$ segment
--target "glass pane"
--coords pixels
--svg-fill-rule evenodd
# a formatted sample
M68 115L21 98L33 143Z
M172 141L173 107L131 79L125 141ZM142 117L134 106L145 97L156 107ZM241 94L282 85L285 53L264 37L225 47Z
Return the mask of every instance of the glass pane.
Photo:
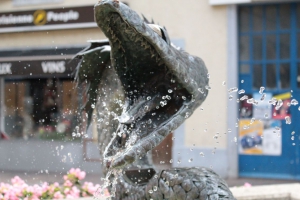
M297 77L297 87L300 88L300 63L298 63Z
M254 65L253 68L253 78L252 82L253 84L253 88L259 88L263 85L262 80L262 73L263 73L262 69L262 65Z
M281 34L280 37L280 58L282 59L286 59L290 58L290 35L288 34Z
M267 53L267 59L276 59L276 35L267 35L266 38L266 43L267 41L266 47L267 47L266 51L267 49L266 55Z
M263 26L263 8L260 6L255 6L257 7L253 7L253 30L256 31L261 31Z
M276 6L267 6L266 9L266 30L276 30L276 15L277 17L276 10Z
M32 138L37 139L39 138L44 139L58 140L72 138L72 132L75 128L75 123L77 108L77 94L73 80L48 79L42 78L40 79L32 79L25 81L7 81L5 84L5 131L9 136L11 138L21 138L28 139Z
M290 65L287 63L283 64L281 64L280 67L280 82L281 88L289 88L290 86Z
M240 31L245 32L245 31L249 31L249 18L250 8L248 7L241 7L239 11L240 11L239 16L239 23Z
M280 28L283 29L290 29L290 18L291 16L290 5L288 4L283 5L285 4L281 5L280 5L279 9L280 21Z
M298 45L297 43L298 58L300 58L300 33L298 33L297 40ZM299 20L300 20L300 19L299 18Z
M267 82L266 83L267 88L276 88L276 65L274 64L267 64L266 79Z
M253 39L253 56L254 60L262 60L262 36L258 35L260 36L254 36Z
M245 61L245 60L249 60L250 55L249 54L249 36L242 36L240 37L239 50L240 56L240 60Z
M300 4L297 4L297 19L298 29L300 29Z
M250 72L250 66L246 64L242 64L240 67L240 73L243 74L249 74Z

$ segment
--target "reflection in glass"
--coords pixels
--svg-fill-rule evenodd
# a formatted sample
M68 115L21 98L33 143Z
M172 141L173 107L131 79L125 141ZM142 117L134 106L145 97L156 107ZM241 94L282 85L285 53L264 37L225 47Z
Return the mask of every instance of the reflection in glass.
M276 15L277 17L276 11L277 13L276 8L276 6L273 6L271 5L266 7L266 29L267 31L276 30Z
M290 29L290 19L291 15L290 6L289 4L282 4L284 5L280 5L279 9L280 21L280 28L283 29Z
M253 7L253 30L256 31L261 31L263 26L263 7L259 6L255 6L257 7Z
M289 59L290 57L290 35L288 34L281 34L280 37L280 58L283 59Z
M253 56L254 60L262 60L262 36L260 35L256 36L254 36L253 39Z
M296 10L297 16L297 21L298 29L300 29L300 4L297 4L297 12Z
M266 38L266 44L267 42L266 47L267 47L266 51L267 59L276 59L276 35L267 35Z
M300 88L300 63L298 63L297 72L297 87Z
M262 73L263 73L262 69L262 65L254 65L253 68L253 77L252 82L253 88L259 88L263 85L262 80Z
M276 65L274 64L267 64L266 77L266 84L267 88L276 88Z
M239 13L240 15L239 20L240 18L239 23L240 31L245 32L245 31L249 31L249 18L250 8L248 7L242 7L239 9L240 13Z
M5 81L5 106L4 110L5 114L5 131L9 136L11 138L22 138L27 139L31 138L54 139L61 139L72 138L71 132L74 130L77 113L77 97L74 80L65 80L40 78L42 79L32 79L25 81Z
M245 61L245 60L249 60L250 55L249 54L249 36L242 36L240 37L239 50L240 56L240 60Z
M244 64L240 65L240 73L243 74L249 74L250 72L250 66L247 64Z
M298 33L297 38L297 48L298 54L298 58L300 58L300 33ZM300 19L299 18L299 20L300 20Z
M281 64L280 67L280 82L281 88L289 88L290 86L290 67L289 63L283 63L285 64Z

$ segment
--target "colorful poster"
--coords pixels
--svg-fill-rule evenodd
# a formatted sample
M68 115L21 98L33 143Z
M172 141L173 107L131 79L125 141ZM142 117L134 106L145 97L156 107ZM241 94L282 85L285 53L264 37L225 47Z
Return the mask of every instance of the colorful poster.
M277 99L277 101L276 105L273 105L273 119L275 119L284 120L286 116L287 117L291 117L290 106L290 101L291 103L290 97L291 99L291 93L283 93L285 94L280 94L273 97Z
M240 154L257 155L271 155L276 156L281 155L282 149L282 140L281 121L277 120L257 120L251 119L240 120L239 127L239 150Z
M266 155L278 156L281 155L282 151L282 138L281 121L279 120L269 120L264 122L263 142L263 154Z
M262 94L258 93L254 93L253 96L253 97L258 103L258 104L254 106L253 111L253 118L258 119L268 119L272 118L272 106L269 102L272 98L272 93L266 93Z
M253 112L253 105L248 103L247 104L247 99L253 98L252 97L252 95L247 94L245 95L240 96L240 104L239 102L240 107L239 112L240 110L239 114L240 118L252 118ZM245 98L246 97L248 98Z
M246 120L240 120L239 125L239 150L240 154L263 154L262 141L262 137L264 128L264 124L260 121L254 120L244 119Z

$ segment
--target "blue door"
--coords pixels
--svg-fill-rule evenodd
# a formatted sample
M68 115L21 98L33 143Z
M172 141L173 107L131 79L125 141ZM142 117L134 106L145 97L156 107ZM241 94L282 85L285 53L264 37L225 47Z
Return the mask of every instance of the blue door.
M300 108L298 102L300 102L300 3L290 3L286 4L276 4L245 6L240 6L238 10L239 26L239 90L240 100L239 155L239 175L250 177L279 178L300 179L300 166L299 162L300 154Z

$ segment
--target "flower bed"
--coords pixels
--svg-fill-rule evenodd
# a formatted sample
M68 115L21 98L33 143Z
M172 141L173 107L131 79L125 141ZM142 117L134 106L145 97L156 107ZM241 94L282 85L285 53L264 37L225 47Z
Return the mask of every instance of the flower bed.
M71 199L83 197L89 197L97 195L97 197L109 197L109 193L107 189L102 190L99 184L94 185L93 183L89 182L85 182L81 181L86 177L86 173L77 168L77 169L71 168L67 175L63 176L64 181L63 186L56 182L52 184L44 183L40 185L36 185L30 186L26 184L24 180L17 176L12 179L10 184L0 183L0 200L17 200L21 199L28 200L53 199L65 199L63 198Z

